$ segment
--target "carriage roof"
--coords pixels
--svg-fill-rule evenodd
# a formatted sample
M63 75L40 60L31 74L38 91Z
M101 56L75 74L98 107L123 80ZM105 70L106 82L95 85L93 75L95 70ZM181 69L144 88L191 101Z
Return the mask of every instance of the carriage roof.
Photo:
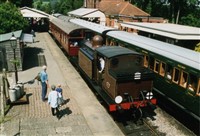
M107 35L120 40L127 43L137 46L137 47L142 48L151 52L158 54L174 61L176 61L193 68L200 70L200 53L184 48L171 44L163 42L149 38L141 36L126 32L122 31L116 31L118 32L111 31L107 33Z
M96 23L91 22L83 20L84 19L70 19L70 23L71 21L73 23L89 29L93 31L101 34L110 30L117 30L117 29L101 25L100 25Z
M103 46L96 49L96 51L104 57L108 58L117 57L115 56L130 55L140 55L140 54L136 52L123 47L117 46Z
M57 17L59 18L55 17L52 16L50 20L50 22L51 22L62 30L67 34L68 34L73 31L76 30L81 29L85 29L85 28L79 25L74 24L70 22L69 21L70 17L64 16L59 16Z

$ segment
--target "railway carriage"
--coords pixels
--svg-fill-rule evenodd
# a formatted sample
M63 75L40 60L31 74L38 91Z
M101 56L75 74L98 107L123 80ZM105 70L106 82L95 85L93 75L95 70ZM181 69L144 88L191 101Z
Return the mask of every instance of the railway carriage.
M85 37L85 31L88 31L83 27L79 26L69 22L69 19L71 19L71 17L60 15L56 16L58 17L51 16L50 21L49 28L50 32L60 44L65 51L66 51L69 56L76 56L78 55L78 51L80 47L80 43Z
M170 44L162 42L141 36L121 31L119 32L111 31L106 34L111 42L112 40L117 44L136 51L142 53L144 57L144 61L143 65L151 70L155 73L154 88L154 92L161 94L163 96L175 104L180 107L199 121L200 121L200 109L199 111L200 103L200 53L196 52L183 48Z

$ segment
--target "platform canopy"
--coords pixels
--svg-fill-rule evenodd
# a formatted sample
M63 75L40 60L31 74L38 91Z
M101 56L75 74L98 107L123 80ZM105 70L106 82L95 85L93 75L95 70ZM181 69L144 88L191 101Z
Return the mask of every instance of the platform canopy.
M32 8L24 7L20 9L23 16L23 17L27 17L28 19L28 17L33 18L49 18L49 15L43 12Z
M95 18L99 18L100 20L100 24L105 25L105 22L106 18L104 13L98 9L90 8L81 8L74 10L70 12L68 12L68 15L71 16L79 18L88 18L89 21L91 21Z
M121 26L124 27L132 28L137 30L146 32L163 36L173 38L171 39L186 40L200 40L200 28L188 26L176 24L166 23L147 23L129 22L125 22L121 23Z

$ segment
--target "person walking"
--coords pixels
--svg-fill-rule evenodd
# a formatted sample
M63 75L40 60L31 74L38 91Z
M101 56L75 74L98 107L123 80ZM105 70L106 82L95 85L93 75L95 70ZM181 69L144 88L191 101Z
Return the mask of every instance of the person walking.
M56 89L56 86L54 85L52 85L51 88L52 91L49 93L48 98L48 104L50 104L51 108L52 115L55 116L56 115L59 120L60 114L59 116L58 102L58 96L59 98L58 93L55 89ZM56 110L56 114L55 112Z
M40 77L42 89L42 95L41 93L42 99L42 100L44 103L47 92L48 82L48 75L46 71L47 70L47 66L44 65L42 68L43 69L40 73Z

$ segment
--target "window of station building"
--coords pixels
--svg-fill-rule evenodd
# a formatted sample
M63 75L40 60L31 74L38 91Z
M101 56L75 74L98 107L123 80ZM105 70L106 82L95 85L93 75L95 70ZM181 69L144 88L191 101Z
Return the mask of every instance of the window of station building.
M173 72L173 76L172 81L177 84L178 84L180 72L180 70L176 68L174 68Z
M160 62L160 69L159 74L164 77L166 69L166 64L162 62Z
M187 87L188 79L188 75L185 71L181 71L180 82L180 86L181 86L185 88Z
M144 54L144 67L148 67L149 59L148 55L146 54Z
M159 63L160 61L159 60L155 60L154 63L154 72L157 73L158 73L159 67Z

